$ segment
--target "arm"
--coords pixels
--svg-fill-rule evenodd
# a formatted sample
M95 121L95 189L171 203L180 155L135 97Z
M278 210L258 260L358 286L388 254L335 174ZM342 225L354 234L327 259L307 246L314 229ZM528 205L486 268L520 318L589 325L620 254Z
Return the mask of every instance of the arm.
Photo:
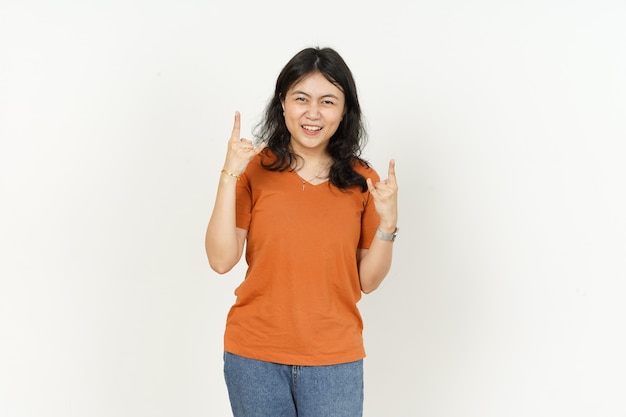
M384 240L374 237L369 249L360 249L357 255L357 259L359 266L359 276L361 284L361 288L364 293L369 293L377 289L389 271L392 261L393 242ZM391 160L389 164L389 171L388 178L374 185L372 181L368 177L367 181L369 190L374 199L375 207L379 215L381 220L379 228L383 233L390 234L395 233L398 215L397 210L397 192L398 190L395 173L395 161Z
M247 230L236 227L236 186L239 176L245 169L250 160L265 148L265 143L255 148L251 141L240 138L240 114L236 112L233 130L228 143L228 150L224 166L225 173L221 172L215 203L206 232L205 241L205 247L210 266L215 271L221 274L227 272L233 268L241 258L247 234Z
M242 254L248 230L236 228L235 201L236 184L237 178L221 174L216 198L213 210L206 232L205 243L205 247L210 266L215 271L221 274L225 273L232 269L240 259Z

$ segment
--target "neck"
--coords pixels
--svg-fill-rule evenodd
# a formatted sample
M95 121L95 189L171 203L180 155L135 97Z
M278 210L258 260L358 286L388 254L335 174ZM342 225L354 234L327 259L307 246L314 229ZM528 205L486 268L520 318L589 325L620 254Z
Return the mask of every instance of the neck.
M332 159L327 152L326 148L307 148L299 147L292 142L290 146L292 152L297 155L303 165L316 165L319 163L324 163Z
M304 185L305 183L318 184L328 179L330 168L332 164L332 158L326 154L318 155L320 154L304 156L297 154L298 158L295 162L294 170L300 177Z
M299 172L301 171L306 172L313 172L311 171L322 172L327 171L332 164L332 158L327 155L323 155L315 157L305 157L299 154L295 164L294 169Z

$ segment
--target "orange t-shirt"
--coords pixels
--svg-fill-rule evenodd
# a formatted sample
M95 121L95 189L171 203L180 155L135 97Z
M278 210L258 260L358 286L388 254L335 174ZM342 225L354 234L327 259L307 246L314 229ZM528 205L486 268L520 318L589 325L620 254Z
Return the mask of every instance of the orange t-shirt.
M226 351L245 357L282 364L315 366L345 363L361 359L365 356L362 337L363 323L357 306L361 293L356 257L358 248L369 248L380 220L369 191L362 193L359 186L342 191L327 181L317 186L306 183L293 171L276 172L263 169L260 155L250 162L237 185L236 206L237 227L248 230L245 257L249 267L244 280L235 291L236 300L228 315L224 340ZM365 177L377 182L380 176L372 169L356 163L355 169Z

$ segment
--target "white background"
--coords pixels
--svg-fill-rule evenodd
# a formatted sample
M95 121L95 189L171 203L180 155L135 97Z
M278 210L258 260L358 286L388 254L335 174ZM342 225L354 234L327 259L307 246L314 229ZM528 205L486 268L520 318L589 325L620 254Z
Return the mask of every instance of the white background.
M429 417L626 416L626 218L626 2L616 0L466 1L462 0L358 2L320 1L3 1L0 9L0 417L229 416L230 412L222 374L222 335L226 314L244 270L242 263L226 276L218 276L207 267L203 240L235 110L241 111L247 137L270 97L277 74L290 57L306 46L331 46L340 52L354 72L371 138L364 155L384 177L388 160L395 157L400 188L400 228L392 271L381 287L360 302L366 328L366 417Z

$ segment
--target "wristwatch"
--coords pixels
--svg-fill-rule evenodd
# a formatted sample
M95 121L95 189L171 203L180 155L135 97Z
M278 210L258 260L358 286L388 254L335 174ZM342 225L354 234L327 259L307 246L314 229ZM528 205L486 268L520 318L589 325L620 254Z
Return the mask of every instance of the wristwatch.
M379 228L377 228L376 233L376 237L377 237L382 240L394 242L397 236L399 228L398 230L397 226L396 228L392 234L383 233Z

